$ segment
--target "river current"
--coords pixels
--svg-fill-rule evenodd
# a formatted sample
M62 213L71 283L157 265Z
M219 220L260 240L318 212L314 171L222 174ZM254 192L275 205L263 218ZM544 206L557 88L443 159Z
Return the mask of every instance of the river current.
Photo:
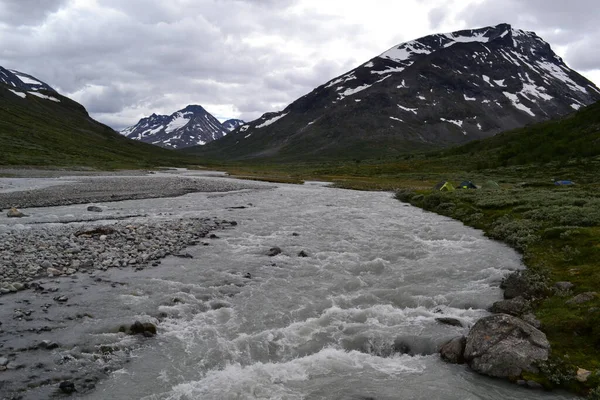
M126 365L99 383L94 391L77 397L91 399L187 400L192 399L461 399L568 399L569 395L531 390L500 380L476 375L465 366L442 363L436 351L440 344L456 336L465 334L476 320L489 314L486 309L503 296L498 284L508 271L523 268L518 254L505 245L485 238L482 233L450 219L397 202L391 193L348 191L310 182L304 185L264 185L265 189L218 193L195 193L172 199L154 199L106 203L125 212L135 210L151 218L196 217L217 217L238 223L234 228L215 232L218 236L208 245L185 249L193 258L166 258L160 266L139 272L107 271L126 283L101 302L90 305L98 316L129 315L133 318L161 314L157 337L145 339ZM458 318L463 327L444 325L435 320L440 317ZM107 337L95 324L85 334ZM266 255L275 245L283 251L276 256ZM52 213L69 213L69 207L56 207Z

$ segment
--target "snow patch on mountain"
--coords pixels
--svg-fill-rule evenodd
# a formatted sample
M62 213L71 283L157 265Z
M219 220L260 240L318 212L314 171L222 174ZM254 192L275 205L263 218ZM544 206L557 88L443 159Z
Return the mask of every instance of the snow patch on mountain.
M266 121L261 124L256 126L256 128L262 128L270 125L274 123L289 114L287 113L277 116L274 117Z
M504 95L510 100L514 107L525 112L526 112L532 116L535 117L535 115L531 110L530 108L522 104L519 99L517 95L507 92L503 92Z
M44 95L40 93L32 91L27 92L32 95L36 96L40 98L50 100L56 102L60 102L60 100L56 98L50 96Z
M21 92L16 91L12 89L7 89L16 95L22 98L26 98L26 94Z

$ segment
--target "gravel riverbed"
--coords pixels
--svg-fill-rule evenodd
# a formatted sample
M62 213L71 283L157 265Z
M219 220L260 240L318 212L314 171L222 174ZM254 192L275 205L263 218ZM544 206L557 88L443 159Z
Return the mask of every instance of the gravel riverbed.
M89 329L83 329L86 324L100 323L93 317L94 301L104 301L111 296L110 292L123 285L119 277L132 279L131 272L140 276L158 266L167 258L175 259L192 257L184 250L191 246L208 246L212 240L218 239L218 230L235 228L237 222L209 216L166 212L148 218L143 210L122 212L115 202L151 198L169 198L196 192L223 192L264 189L263 184L197 175L186 176L185 172L159 173L142 176L134 174L103 176L64 176L58 174L42 179L36 171L19 171L11 177L0 178L0 326L0 399L24 399L45 398L67 394L75 384L79 391L92 389L97 381L127 362L129 351L140 344L139 340L126 340L121 334L112 346L105 346L106 336L116 334L120 326L133 329L133 320L122 320L100 328L99 343L89 342ZM27 216L20 218L8 218L6 210L16 206ZM68 206L77 211L55 216L56 206ZM115 309L115 321L121 311ZM157 323L156 318L143 323Z

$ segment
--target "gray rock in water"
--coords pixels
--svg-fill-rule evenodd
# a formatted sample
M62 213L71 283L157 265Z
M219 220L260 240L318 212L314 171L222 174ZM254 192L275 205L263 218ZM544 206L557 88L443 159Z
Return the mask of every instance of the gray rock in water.
M87 207L87 211L94 212L103 212L103 210L102 208L98 206L94 206L92 205Z
M7 217L12 218L19 218L27 216L14 207L12 207L7 213Z
M519 296L512 299L499 301L494 303L491 308L491 312L496 313L513 315L514 316L520 316L527 311L529 307L527 301L523 297Z
M597 293L595 292L586 292L578 295L572 298L565 303L570 304L580 304L591 301L592 300L596 298Z
M498 314L480 319L473 327L467 337L464 355L465 359L471 368L479 373L495 377L519 377L523 371L537 372L535 362L548 360L550 345L545 334L519 318L505 314Z
M6 366L9 362L9 360L5 357L0 357L0 366Z
M462 325L461 321L455 318L445 317L438 317L440 318L435 318L436 321L442 324L450 325L453 326L462 327Z
M440 349L440 355L443 360L450 363L459 364L463 364L465 361L463 356L466 343L466 339L464 336L460 336L453 339L444 344Z
M267 253L268 256L272 257L277 255L281 253L282 252L280 248L278 247L274 247L270 249L269 250Z
M59 388L63 393L70 394L75 392L76 391L74 383L69 381L64 381L59 384Z

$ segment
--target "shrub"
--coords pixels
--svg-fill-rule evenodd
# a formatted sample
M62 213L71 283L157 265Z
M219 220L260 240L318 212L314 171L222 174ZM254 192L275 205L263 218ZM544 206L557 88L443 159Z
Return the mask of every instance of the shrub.
M411 190L405 189L401 189L397 191L396 190L395 197L396 199L403 202L409 203L414 196L417 195Z
M504 241L519 250L524 251L530 245L538 241L540 238L536 233L537 229L539 229L539 224L533 221L522 219L514 219L509 216L504 216L497 219L493 224L489 234L492 238Z

